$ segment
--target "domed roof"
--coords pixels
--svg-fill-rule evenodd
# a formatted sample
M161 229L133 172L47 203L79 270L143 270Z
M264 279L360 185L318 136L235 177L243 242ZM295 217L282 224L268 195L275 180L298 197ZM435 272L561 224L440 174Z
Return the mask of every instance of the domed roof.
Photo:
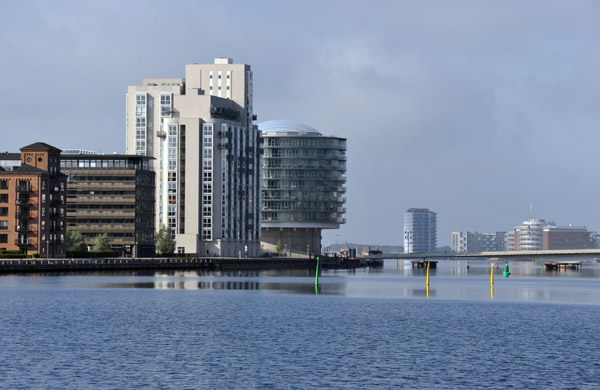
M321 136L322 134L315 129L303 123L291 120L270 120L258 124L258 128L264 133L268 133L266 135L277 133L277 135L298 135Z

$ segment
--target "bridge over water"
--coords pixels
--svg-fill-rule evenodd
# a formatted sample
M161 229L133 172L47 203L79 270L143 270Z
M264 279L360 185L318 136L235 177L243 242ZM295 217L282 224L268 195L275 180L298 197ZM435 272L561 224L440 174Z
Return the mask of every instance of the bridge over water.
M442 252L444 253L384 253L376 255L369 255L361 257L367 259L490 259L534 261L545 261L573 259L582 260L593 260L600 257L600 249L572 249L570 250L547 250L525 251L502 251L484 252L462 253Z

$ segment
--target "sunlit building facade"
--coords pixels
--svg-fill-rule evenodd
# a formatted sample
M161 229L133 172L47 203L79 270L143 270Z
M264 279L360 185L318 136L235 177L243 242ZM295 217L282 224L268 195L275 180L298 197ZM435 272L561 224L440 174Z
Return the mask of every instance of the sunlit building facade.
M175 239L177 253L226 256L257 256L259 251L260 219L259 165L259 139L257 127L253 123L253 77L250 65L234 64L230 58L216 58L214 64L186 64L185 78L144 79L142 86L129 86L127 97L127 153L155 157L157 211L155 227L168 226Z

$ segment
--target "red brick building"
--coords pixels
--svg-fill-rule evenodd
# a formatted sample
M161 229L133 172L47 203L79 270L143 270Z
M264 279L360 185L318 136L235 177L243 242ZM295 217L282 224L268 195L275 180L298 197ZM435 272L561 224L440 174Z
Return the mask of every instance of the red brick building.
M65 209L66 195L66 175L60 174L60 150L50 145L40 142L21 148L20 164L9 167L0 167L0 250L18 250L23 253L32 254L38 254L42 257L64 257L66 253L66 213Z

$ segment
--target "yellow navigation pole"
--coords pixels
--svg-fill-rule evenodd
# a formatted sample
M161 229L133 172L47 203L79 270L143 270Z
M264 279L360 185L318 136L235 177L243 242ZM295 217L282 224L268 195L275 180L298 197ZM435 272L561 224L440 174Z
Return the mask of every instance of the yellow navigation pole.
M427 265L427 272L426 285L426 289L427 297L429 297L429 281L430 267L430 263L428 260Z
M494 298L494 283L493 279L494 273L494 263L491 263L491 276L490 280L491 288L491 300L495 299Z

